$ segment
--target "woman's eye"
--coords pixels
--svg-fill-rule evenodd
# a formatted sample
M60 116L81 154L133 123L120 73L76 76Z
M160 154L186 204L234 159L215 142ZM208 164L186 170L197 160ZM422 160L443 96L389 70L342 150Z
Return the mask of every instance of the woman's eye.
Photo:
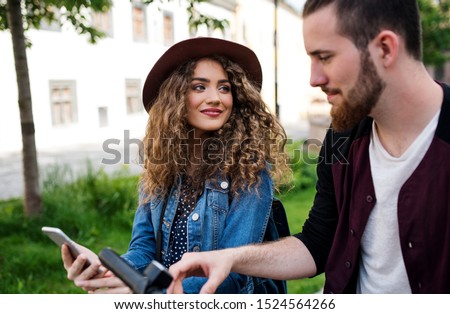
M231 87L227 85L223 85L225 86L221 86L220 85L219 90L225 92L229 92L231 91Z
M205 87L204 86L200 84L195 84L197 85L192 86L192 89L197 91L201 91L205 90Z

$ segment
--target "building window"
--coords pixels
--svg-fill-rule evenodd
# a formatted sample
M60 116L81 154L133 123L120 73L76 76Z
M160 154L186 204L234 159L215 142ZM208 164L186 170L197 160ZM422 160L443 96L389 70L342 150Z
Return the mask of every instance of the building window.
M141 89L141 84L139 79L127 79L126 82L126 100L127 114L131 114L135 113L140 112L143 110L143 106L141 103L141 97L140 93Z
M52 119L53 125L57 126L64 125L68 125L77 122L76 90L76 86L75 81L50 81L50 102L52 115Z
M113 37L113 30L112 15L112 11L110 10L106 12L92 12L92 26L96 29L104 33L109 37Z
M163 15L163 28L164 44L168 46L173 44L174 42L174 31L173 14L170 12L164 12Z
M99 127L104 127L108 126L108 108L106 107L98 107L99 125Z
M133 2L132 5L132 19L133 33L133 37L134 41L142 42L143 41L147 41L146 17L146 13L145 8L142 3L137 2Z

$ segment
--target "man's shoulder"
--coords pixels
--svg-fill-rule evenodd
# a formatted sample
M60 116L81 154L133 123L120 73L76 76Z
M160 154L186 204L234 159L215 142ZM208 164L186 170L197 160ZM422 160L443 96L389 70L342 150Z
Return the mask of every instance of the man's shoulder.
M437 128L435 134L436 137L440 139L449 144L450 144L450 86L442 82L438 82L441 86L443 90L444 96L443 100L440 114Z

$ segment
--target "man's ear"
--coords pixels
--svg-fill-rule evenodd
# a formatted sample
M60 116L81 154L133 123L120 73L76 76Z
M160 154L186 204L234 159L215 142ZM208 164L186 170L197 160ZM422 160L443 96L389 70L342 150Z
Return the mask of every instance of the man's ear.
M390 67L397 59L399 53L400 47L400 40L399 36L395 33L391 31L387 30L383 30L378 34L372 42L374 46L375 52L375 56L379 58L384 67Z

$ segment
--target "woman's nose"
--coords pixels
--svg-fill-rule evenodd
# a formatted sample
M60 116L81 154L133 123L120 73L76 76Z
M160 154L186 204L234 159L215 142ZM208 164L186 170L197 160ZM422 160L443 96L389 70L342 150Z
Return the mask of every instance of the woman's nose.
M221 101L219 92L215 90L212 90L208 93L206 102L209 104L213 104L216 105L220 104Z

